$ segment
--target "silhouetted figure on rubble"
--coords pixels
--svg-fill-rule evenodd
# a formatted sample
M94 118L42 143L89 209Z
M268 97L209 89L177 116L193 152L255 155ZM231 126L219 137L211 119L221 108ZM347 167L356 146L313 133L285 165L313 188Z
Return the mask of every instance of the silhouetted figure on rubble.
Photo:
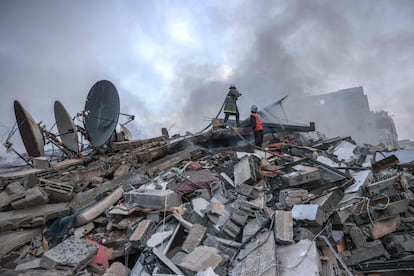
M239 98L241 95L234 84L230 84L229 91L226 97L224 108L225 117L224 119L224 123L226 123L227 122L230 115L235 115L236 117L236 126L239 127L239 113L237 105L238 96Z
M257 113L257 111L258 109L256 105L252 105L251 108L250 124L254 132L255 140L255 145L258 147L262 147L264 133L263 130L263 124L260 117Z

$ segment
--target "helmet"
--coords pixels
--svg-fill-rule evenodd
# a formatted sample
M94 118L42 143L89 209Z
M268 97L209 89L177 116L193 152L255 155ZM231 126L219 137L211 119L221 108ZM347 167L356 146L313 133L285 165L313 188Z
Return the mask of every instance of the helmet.
M231 84L229 88L230 89L236 89L236 86L233 84Z
M257 112L258 108L256 105L252 105L251 108L251 112Z

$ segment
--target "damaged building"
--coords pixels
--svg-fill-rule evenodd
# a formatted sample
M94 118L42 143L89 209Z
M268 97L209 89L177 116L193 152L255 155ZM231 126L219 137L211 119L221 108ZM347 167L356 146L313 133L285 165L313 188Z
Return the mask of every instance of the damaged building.
M392 149L398 149L398 137L393 119L384 111L374 112L370 110L368 98L364 93L363 87L361 86L318 95L309 95L296 98L286 103L286 108L291 115L295 120L302 121L310 120L315 122L318 126L318 130L328 137L345 136L351 136L359 144L370 144L374 145L381 144ZM307 112L300 112L303 110Z

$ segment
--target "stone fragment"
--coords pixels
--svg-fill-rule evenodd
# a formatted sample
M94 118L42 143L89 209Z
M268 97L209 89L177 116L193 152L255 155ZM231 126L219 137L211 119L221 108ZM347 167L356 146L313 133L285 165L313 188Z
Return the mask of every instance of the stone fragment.
M127 164L123 164L119 166L114 173L114 177L119 177L125 175L127 175L129 171L130 167L131 166Z

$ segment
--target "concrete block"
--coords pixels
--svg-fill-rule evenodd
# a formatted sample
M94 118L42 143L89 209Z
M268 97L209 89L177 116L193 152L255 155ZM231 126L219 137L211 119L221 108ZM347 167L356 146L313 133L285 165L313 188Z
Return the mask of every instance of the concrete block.
M190 230L181 248L184 252L189 253L193 251L200 243L204 237L206 233L207 228L199 224L194 224Z
M295 205L292 210L292 216L295 220L304 221L305 221L311 224L315 224L321 226L325 221L325 217L324 213L319 207L319 205L315 204L303 204L299 205Z
M400 182L399 181L400 176L398 175L380 181L369 184L366 186L366 190L367 190L370 196L385 194L388 196L392 196L400 193L405 191L397 187L399 186L396 184Z
M44 191L48 193L49 197L52 202L68 202L73 198L74 192L74 188L75 184L70 182L62 182L54 181L46 179L41 179L40 181L40 185Z
M281 176L283 180L287 182L289 186L296 186L308 183L314 181L320 180L320 172L318 168L301 165L297 165L293 167L292 166L293 171L289 173L284 174Z
M167 208L176 207L181 205L181 198L178 194L173 191L169 190L147 190L141 191L133 190L122 194L126 202L127 203L135 207L157 209L162 209Z
M90 261L94 259L97 253L98 248L84 240L72 237L67 239L53 248L47 251L43 254L42 259L49 260L55 262L57 268L67 269L69 270L78 271L85 267Z
M23 181L25 189L29 189L35 187L38 183L38 179L36 175L37 174L29 174L25 176Z
M259 169L259 165L258 167L256 160L257 157L253 156L243 156L239 162L235 164L234 169L234 183L236 186L243 183L252 185L256 183L261 177Z
M46 169L50 167L50 163L49 162L48 157L36 157L32 159L33 163L33 168L38 169Z
M194 272L198 272L203 271L210 267L214 269L221 263L222 259L217 249L210 247L200 246L195 248L192 252L185 256L180 264L180 266Z
M277 242L281 244L290 244L294 242L293 237L293 224L292 213L289 211L281 211L277 210L275 213L275 222L274 226L276 241Z
M405 256L409 254L412 255L414 251L414 233L406 232L408 233L396 233L390 234L386 236L383 238L384 242L385 245L387 249L393 257L400 257Z

